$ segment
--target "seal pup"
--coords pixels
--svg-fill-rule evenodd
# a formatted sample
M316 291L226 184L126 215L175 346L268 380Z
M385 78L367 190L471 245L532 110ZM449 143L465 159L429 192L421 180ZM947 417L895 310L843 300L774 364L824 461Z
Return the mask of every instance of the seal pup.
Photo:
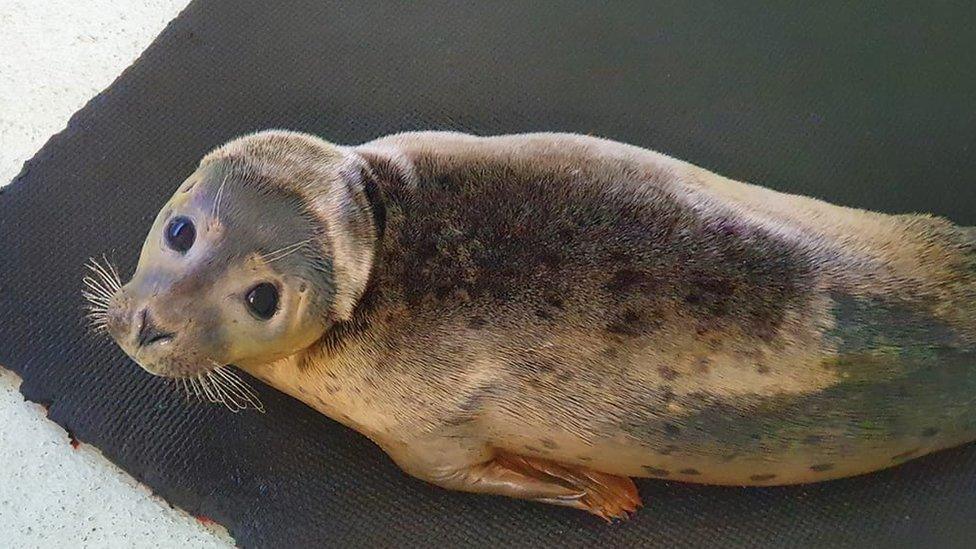
M510 496L583 509L607 519L627 516L641 504L631 476L713 484L762 486L819 481L873 471L976 438L976 234L934 216L876 214L741 183L649 150L592 137L548 133L487 137L438 132L400 133L354 147L337 146L307 134L269 130L236 139L208 154L160 211L143 246L135 273L125 285L111 267L96 263L89 281L95 326L106 331L147 372L180 380L206 400L257 406L256 396L226 365L232 364L372 439L407 473L445 488Z

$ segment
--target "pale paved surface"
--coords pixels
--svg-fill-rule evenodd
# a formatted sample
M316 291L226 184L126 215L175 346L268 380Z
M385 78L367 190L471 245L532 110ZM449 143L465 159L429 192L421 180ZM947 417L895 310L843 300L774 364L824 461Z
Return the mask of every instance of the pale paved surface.
M183 512L170 507L86 444L74 450L65 431L47 419L41 406L25 402L17 389L19 379L0 367L0 547L223 547L234 542L224 533L211 530ZM184 0L117 0L0 0L0 187L6 184L51 135L63 129L70 116L117 77L188 2Z

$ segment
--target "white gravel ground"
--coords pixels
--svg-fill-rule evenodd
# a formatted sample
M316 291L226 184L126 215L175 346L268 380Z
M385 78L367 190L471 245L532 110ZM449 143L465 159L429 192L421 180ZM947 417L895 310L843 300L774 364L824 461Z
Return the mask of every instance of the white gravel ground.
M73 449L65 431L47 419L41 406L25 402L18 390L19 378L0 367L0 547L226 547L234 542L223 530L205 526L182 511L170 507L88 445ZM148 45L172 18L187 4L187 0L0 0L0 187L8 183L51 135L63 129L70 116L115 79Z

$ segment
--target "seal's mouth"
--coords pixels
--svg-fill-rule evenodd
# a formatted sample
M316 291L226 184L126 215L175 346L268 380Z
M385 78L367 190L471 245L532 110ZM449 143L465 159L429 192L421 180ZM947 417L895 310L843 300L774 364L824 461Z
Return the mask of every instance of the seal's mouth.
M176 332L164 330L154 322L152 314L148 307L143 307L137 314L131 314L120 302L124 293L122 282L115 267L103 256L101 261L91 258L86 265L88 273L83 279L84 286L83 295L88 303L88 318L92 331L99 335L108 335L143 369L152 374L167 379L182 392L188 401L194 400L221 404L234 413L249 408L264 412L264 407L257 392L230 366L207 359L205 366L182 364L171 355L179 343Z
M149 347L156 344L171 342L175 336L175 332L163 332L154 324L149 314L148 308L144 308L140 315L140 323L139 328L136 334L136 342L139 348Z

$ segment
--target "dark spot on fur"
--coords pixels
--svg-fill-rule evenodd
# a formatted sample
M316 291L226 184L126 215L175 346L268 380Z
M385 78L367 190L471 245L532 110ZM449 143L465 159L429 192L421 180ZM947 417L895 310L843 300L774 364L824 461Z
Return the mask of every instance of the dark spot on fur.
M835 468L835 464L831 463L825 463L821 464L816 464L809 467L811 471L819 472L823 472L831 470Z
M803 444L810 445L821 445L824 441L824 437L817 435L808 435L802 439Z
M766 474L760 474L749 476L750 480L759 482L772 480L778 476L775 474L768 473Z
M697 469L691 468L687 468L679 471L679 473L687 475L700 475L700 473Z
M675 451L680 448L676 445L668 445L658 450L658 453L665 456L670 455Z
M545 297L546 304L552 307L560 310L564 309L564 304L563 300L559 297L555 295L550 294Z
M743 236L745 227L731 219L723 219L715 226L715 230L725 236Z
M556 377L557 382L566 383L570 381L574 378L574 373L568 370L559 373Z
M770 369L768 365L764 364L759 364L756 369L757 372L764 375L769 374L771 370Z
M921 434L921 436L926 437L932 437L938 434L941 431L937 428L931 427L924 429Z
M762 439L762 437L760 433L754 433L750 435L750 438L757 441Z
M623 313L615 317L607 326L607 331L614 334L633 337L643 335L659 329L662 324L660 320L654 319L646 313L642 314L633 310L625 310Z
M563 262L562 256L554 251L550 250L543 250L538 257L542 264L551 269L557 269Z
M535 312L536 316L544 320L553 320L553 315L547 311L543 309L537 309Z
M608 253L608 259L612 262L616 264L626 263L631 262L633 258L632 254L617 250Z
M665 365L658 368L658 372L662 378L668 381L672 381L676 379L679 375L677 371L670 367Z
M558 448L558 446L553 440L545 438L544 438L540 440L540 441L545 448L550 449L554 449Z
M912 457L917 454L920 450L920 448L915 448L905 452L892 456L891 461L900 461L908 459Z
M619 294L627 292L640 287L643 279L642 275L637 271L629 268L625 268L617 271L609 282L603 287L614 294Z
M675 398L675 394L670 386L663 386L661 394L661 401L666 404L672 402Z
M635 333L627 326L618 322L612 322L606 325L607 332L614 334L626 336L635 336L640 334Z
M480 316L476 315L469 318L467 324L469 328L476 329L480 329L484 327L487 323L485 319Z
M460 425L468 422L474 420L483 409L485 398L494 391L494 387L489 384L471 389L456 406L456 413L447 423L451 425Z
M601 355L608 359L612 359L617 357L619 353L616 347L606 347L601 351Z
M627 336L637 336L641 334L641 330L639 324L640 317L631 311L627 311L623 315L619 316L607 324L607 331L611 333Z
M682 430L677 426L671 423L665 423L663 427L665 432L667 436L672 437L678 436Z
M670 475L670 473L668 470L647 465L643 465L642 467L649 475L657 477L666 477Z

